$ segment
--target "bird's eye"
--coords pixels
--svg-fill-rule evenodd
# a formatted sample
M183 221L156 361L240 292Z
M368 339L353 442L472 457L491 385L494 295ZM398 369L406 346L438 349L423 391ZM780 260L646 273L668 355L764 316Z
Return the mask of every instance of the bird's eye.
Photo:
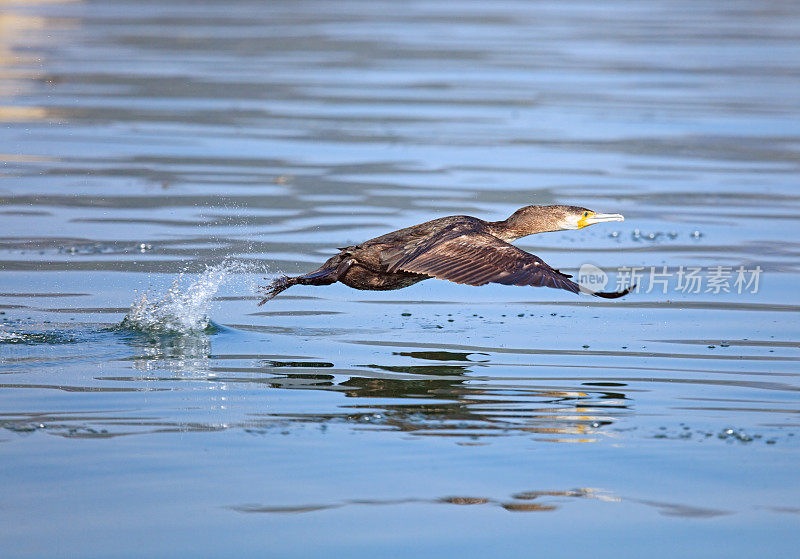
M583 215L584 218L588 217L589 213L588 215L588 212L584 212Z

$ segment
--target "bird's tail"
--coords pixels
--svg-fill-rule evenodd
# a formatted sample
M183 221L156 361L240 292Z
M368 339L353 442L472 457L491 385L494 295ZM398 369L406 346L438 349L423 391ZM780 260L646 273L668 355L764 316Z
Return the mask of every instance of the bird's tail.
M296 284L298 279L283 275L282 275L277 278L273 279L268 285L259 287L264 297L258 304L259 307L283 291Z

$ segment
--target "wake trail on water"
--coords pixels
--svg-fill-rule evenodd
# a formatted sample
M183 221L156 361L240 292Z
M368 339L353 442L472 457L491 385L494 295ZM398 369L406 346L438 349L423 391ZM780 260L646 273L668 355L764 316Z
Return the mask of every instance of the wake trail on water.
M186 285L185 273L181 273L173 282L167 293L162 296L155 296L145 293L134 303L120 324L122 328L158 334L175 334L182 335L202 333L207 330L211 324L210 313L215 295L222 286L237 275L256 271L256 267L252 264L235 261L226 261L220 264L209 266L193 281Z

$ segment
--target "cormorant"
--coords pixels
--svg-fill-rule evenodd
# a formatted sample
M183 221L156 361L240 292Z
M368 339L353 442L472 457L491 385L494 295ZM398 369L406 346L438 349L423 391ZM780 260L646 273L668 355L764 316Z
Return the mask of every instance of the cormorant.
M476 286L492 283L523 286L543 286L563 289L576 293L583 291L602 298L618 298L630 292L634 286L619 292L593 292L571 280L571 276L549 266L538 257L514 246L509 242L533 234L553 231L579 229L596 223L625 220L621 214L602 214L581 207L562 205L529 205L518 210L505 220L490 222L464 215L444 217L388 233L356 245L343 248L315 271L296 277L281 276L262 288L264 297L259 306L293 285L329 285L338 281L356 289L367 290L390 290L404 288L426 279L435 278Z

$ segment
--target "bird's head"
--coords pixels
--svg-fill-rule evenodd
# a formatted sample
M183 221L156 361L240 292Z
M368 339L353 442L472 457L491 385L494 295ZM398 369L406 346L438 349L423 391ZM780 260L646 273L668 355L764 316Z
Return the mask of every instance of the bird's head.
M564 205L531 205L519 209L510 217L502 223L507 230L506 239L514 239L537 233L553 231L580 229L598 223L614 221L624 221L624 217L619 214L611 214L599 213L583 207Z
M612 214L600 213L582 207L572 206L552 206L557 213L561 211L562 215L560 222L560 230L580 229L598 223L616 221L624 221L624 217L620 214Z

